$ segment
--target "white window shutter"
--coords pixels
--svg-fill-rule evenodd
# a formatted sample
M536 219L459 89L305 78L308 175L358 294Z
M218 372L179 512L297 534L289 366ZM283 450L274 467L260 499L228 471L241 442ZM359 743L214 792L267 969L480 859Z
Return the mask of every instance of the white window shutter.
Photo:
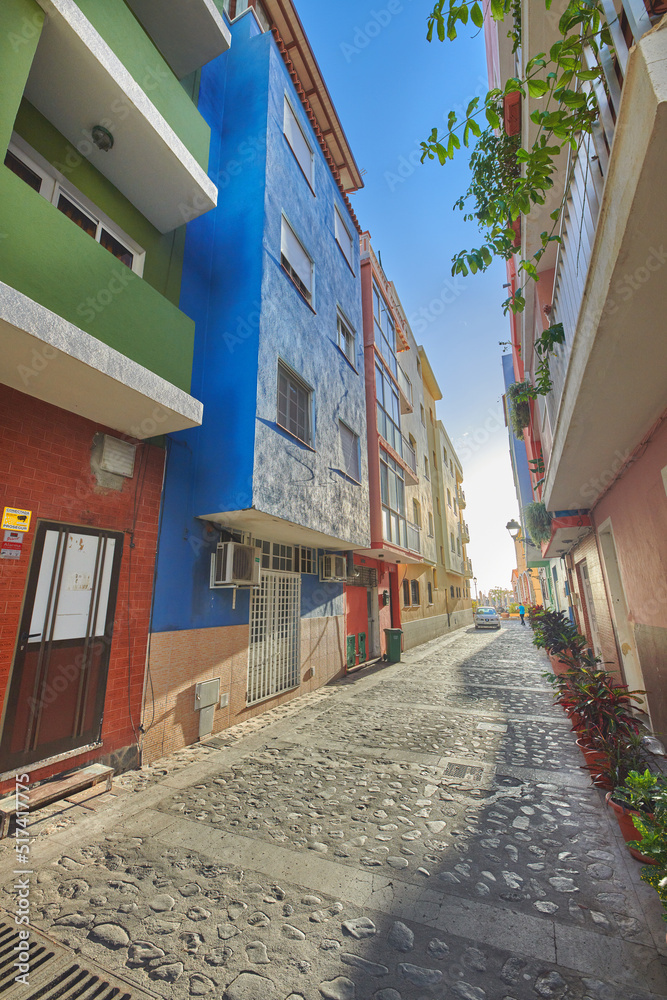
M312 262L286 220L282 218L281 252L287 259L292 267L309 291L312 291Z
M284 101L284 133L308 181L312 184L312 174L313 154L311 148L287 99Z

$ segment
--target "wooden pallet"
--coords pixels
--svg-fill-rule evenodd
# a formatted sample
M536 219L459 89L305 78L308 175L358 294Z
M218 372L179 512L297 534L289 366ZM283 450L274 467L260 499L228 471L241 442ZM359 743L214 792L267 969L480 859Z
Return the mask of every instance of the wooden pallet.
M30 789L27 793L28 808L31 813L36 809L104 781L106 782L106 790L110 792L113 773L113 768L99 764L92 764L75 772L64 779L47 782ZM0 800L0 839L4 838L8 833L11 817L17 813L16 793L14 793Z

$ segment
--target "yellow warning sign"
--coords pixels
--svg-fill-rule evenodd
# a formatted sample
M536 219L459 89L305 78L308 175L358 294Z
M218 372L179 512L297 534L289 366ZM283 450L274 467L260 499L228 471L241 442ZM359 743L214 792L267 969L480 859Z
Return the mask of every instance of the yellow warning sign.
M0 530L6 530L23 532L27 532L29 529L32 511L28 510L5 507L4 510Z

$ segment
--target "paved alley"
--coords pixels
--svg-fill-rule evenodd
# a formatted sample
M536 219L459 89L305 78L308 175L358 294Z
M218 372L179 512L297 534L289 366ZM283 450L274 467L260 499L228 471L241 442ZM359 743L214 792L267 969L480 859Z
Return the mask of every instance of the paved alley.
M628 854L601 794L590 786L568 724L541 675L549 663L531 644L531 631L507 621L499 634L466 629L407 653L405 662L356 674L218 741L161 762L146 773L122 776L97 808L62 803L35 821L30 900L33 923L69 948L137 985L132 996L207 996L241 1000L561 1000L644 1000L667 996L664 937L657 897L638 881L640 867ZM0 851L4 909L13 913L14 853L11 837Z

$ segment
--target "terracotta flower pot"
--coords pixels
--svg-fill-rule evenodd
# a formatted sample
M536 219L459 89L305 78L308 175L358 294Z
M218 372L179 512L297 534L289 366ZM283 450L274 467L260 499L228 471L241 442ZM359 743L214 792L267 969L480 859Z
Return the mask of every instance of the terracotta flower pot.
M613 791L609 791L606 797L607 805L613 810L619 825L622 834L626 843L640 839L639 831L635 827L631 817L634 815L639 815L638 811L630 810L612 800ZM640 853L636 848L628 847L629 852L638 861L644 864L656 864L655 860L647 857Z
M612 790L612 784L608 777L603 773L607 762L606 755L592 748L584 736L580 736L576 741L577 745L583 754L586 761L586 769L590 772L592 783L601 788L605 789Z
M561 675L567 672L569 668L569 664L563 662L560 654L547 653L549 657L553 671L557 675Z

